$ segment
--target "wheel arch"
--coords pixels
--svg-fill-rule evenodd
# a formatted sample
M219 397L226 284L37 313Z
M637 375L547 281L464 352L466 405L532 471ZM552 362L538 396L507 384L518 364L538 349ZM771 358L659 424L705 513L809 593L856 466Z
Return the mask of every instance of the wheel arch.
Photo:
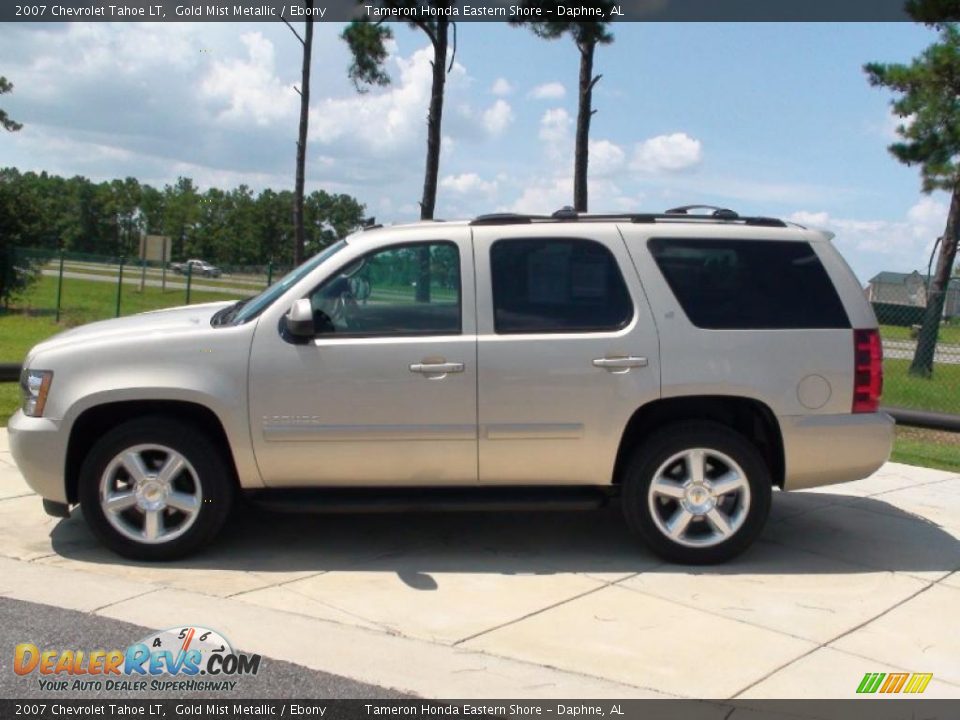
M668 424L685 421L700 420L718 422L730 427L744 436L759 449L769 469L773 485L782 489L784 485L785 467L783 440L779 424L772 410L766 404L754 399L736 396L709 395L662 398L644 405L637 409L629 420L622 435L616 458L612 480L614 484L619 484L632 451L651 433Z
M220 449L231 471L234 484L239 486L237 464L224 427L219 417L210 408L198 403L179 400L122 400L99 404L86 409L73 421L68 442L65 465L66 494L68 503L77 503L79 498L78 490L80 467L86 454L99 437L121 424L130 420L147 416L162 417L193 424L206 431L210 438Z

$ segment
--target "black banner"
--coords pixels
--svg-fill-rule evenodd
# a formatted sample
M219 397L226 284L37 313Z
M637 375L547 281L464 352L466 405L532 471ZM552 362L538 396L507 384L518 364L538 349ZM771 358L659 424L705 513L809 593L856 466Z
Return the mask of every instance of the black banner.
M960 716L960 700L878 699L835 700L725 701L670 700L559 700L521 701L499 700L383 700L233 700L221 699L199 700L0 700L0 719L27 718L38 720L69 717L138 718L160 719L187 718L198 720L213 718L290 718L295 719L352 720L372 718L559 718L563 720L579 720L602 717L614 720L800 720L807 718L821 720L953 720Z
M799 2L760 0L621 0L607 15L592 2L563 2L539 4L537 9L527 8L522 0L457 0L442 12L424 0L400 10L388 11L378 0L316 0L311 17L316 21L345 21L364 18L379 21L396 21L429 19L441 12L452 20L472 22L522 20L599 20L619 22L702 21L726 22L763 21L908 21L903 0L806 0ZM303 3L293 0L128 0L72 0L24 2L5 0L0 5L0 21L58 22L71 21L134 22L214 22L302 21L306 17Z

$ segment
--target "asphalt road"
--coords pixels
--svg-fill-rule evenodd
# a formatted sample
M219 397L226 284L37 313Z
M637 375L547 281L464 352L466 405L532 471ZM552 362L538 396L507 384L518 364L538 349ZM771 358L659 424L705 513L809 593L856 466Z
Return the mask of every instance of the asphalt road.
M206 284L202 281L191 280L191 290L215 292L228 295L251 296L258 294L263 288L256 288L244 289L219 285ZM117 281L116 277L101 274L65 271L63 277L69 279L76 279L109 283L116 285ZM165 289L186 289L185 280L172 280L171 277L183 278L181 276L169 276L166 282ZM139 286L141 279L138 273L134 272L129 275L125 274L123 281L124 285L134 285ZM162 280L149 278L145 279L145 285L149 287L163 287ZM55 277L59 274L57 270L44 269L41 273L45 276Z
M44 650L72 650L123 649L151 633L150 629L90 614L0 597L0 698L12 699L31 698L89 699L100 698L173 699L190 697L208 699L226 699L220 692L194 693L135 692L127 691L54 692L39 690L37 670L27 676L18 676L13 671L14 648L17 644L29 642ZM252 698L395 699L410 697L396 691L353 681L342 677L312 670L283 660L263 657L257 675L240 678L236 689L229 698ZM58 679L74 679L62 674ZM324 648L318 647L315 652L324 652Z
M883 340L883 356L887 359L912 359L916 350L916 341L896 340ZM934 361L941 364L960 364L960 346L939 343L936 349Z

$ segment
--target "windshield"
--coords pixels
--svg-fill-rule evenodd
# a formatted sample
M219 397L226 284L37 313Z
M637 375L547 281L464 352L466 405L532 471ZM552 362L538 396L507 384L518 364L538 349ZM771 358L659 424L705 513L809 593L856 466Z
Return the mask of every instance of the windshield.
M233 324L237 325L248 321L257 316L293 285L299 281L327 259L347 245L343 239L326 248L314 257L295 269L261 293L245 303L233 319Z

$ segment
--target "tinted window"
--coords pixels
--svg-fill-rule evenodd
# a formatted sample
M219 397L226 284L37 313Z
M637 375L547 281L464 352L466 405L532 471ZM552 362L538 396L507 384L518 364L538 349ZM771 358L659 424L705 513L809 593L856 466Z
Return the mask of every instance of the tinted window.
M633 314L633 306L615 258L606 247L594 241L571 239L498 240L491 248L491 265L495 328L497 333L591 332L617 330L628 324Z
M660 269L691 322L698 327L712 329L767 329L850 328L846 313L829 277L811 246L806 242L776 241L673 239L656 238L649 241L649 247Z
M459 334L461 329L460 292L460 263L458 247L450 242L436 242L392 246L369 254L345 267L318 287L310 296L315 324L319 335L379 336Z

